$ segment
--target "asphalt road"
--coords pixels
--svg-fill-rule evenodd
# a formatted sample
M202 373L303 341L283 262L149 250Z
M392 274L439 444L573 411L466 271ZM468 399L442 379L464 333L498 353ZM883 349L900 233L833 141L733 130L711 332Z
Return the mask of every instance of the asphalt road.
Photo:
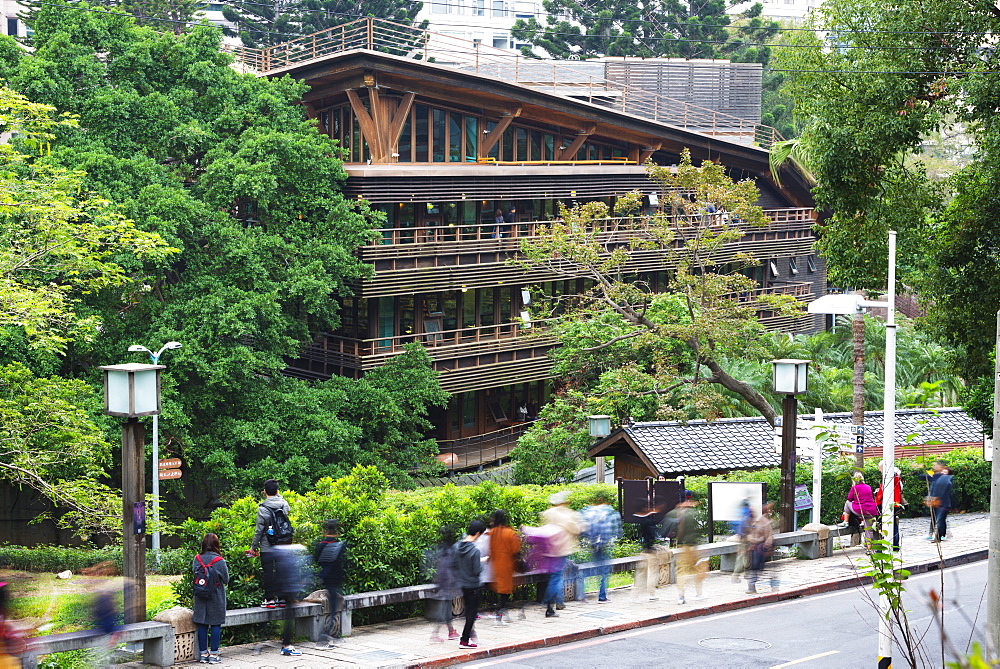
M570 667L578 669L589 667L693 667L831 669L877 666L877 615L864 593L872 590L851 589L837 592L651 627L538 651L530 651L462 665L466 667ZM986 612L985 594L987 565L985 561L945 570L945 627L953 644L963 650L968 646L971 630L976 629L975 640L982 641ZM930 610L928 591L940 589L940 572L934 572L910 578L904 602L910 613L910 622L917 634L926 632L925 646L933 655L926 656L919 666L941 666L939 629ZM894 666L907 666L898 649L894 653Z

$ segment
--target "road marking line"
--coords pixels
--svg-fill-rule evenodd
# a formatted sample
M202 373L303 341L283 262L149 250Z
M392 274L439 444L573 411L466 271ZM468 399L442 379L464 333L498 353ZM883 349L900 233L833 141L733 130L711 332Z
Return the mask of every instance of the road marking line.
M839 653L840 651L834 650L823 653L814 655L778 665L774 665L769 669L781 669L812 660L828 656Z
M713 614L652 625L635 631L614 633L600 636L590 640L575 642L532 652L522 651L499 657L495 660L468 665L469 669L480 669L510 662L514 655L523 660L601 644L656 632L663 631L665 626L672 628L707 622L711 619L715 620L797 604L807 599L812 601L853 594L859 589L868 586L857 586L823 594L813 595L776 602L769 604L748 607L720 614ZM982 567L982 561L947 568L947 572L959 571L974 567ZM910 577L910 581L931 576L940 576L940 572L934 571ZM840 651L832 651L816 657L828 655ZM800 662L813 658L805 658L794 662ZM779 667L791 666L786 664Z

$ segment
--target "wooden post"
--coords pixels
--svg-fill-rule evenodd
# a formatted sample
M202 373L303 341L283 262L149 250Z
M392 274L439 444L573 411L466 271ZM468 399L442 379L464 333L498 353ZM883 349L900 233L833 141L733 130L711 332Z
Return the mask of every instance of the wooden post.
M146 534L145 527L139 528L143 531L137 535L134 521L136 505L141 505L141 518L145 526L145 426L136 418L130 418L123 424L122 437L122 482L123 504L123 560L125 623L146 622L146 594L145 571Z
M786 395L782 402L781 471L780 509L781 532L794 532L794 521L795 517L794 504L795 469L797 417L797 399L795 395Z

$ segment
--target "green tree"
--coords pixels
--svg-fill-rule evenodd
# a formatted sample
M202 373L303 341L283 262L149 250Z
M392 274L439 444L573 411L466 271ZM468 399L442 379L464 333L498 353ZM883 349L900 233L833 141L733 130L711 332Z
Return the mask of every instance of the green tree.
M92 343L71 345L59 371L96 381L95 365L122 361L129 344L180 340L185 348L170 355L164 382L164 412L160 421L164 455L184 456L194 480L207 485L212 499L256 489L272 470L304 490L322 475L341 472L353 461L375 463L397 478L431 454L435 445L424 437L426 407L442 401L437 379L426 356L410 352L391 367L409 384L402 387L384 372L364 381L340 379L318 384L282 377L280 372L318 336L339 326L338 299L372 270L353 254L382 220L364 202L345 199L339 190L345 178L340 148L305 119L299 100L307 87L288 78L269 79L240 74L230 68L231 58L219 50L220 29L201 25L182 35L155 32L127 16L70 10L81 5L46 4L33 17L33 53L7 52L0 69L17 91L78 117L78 127L57 128L51 151L36 161L45 166L85 173L81 185L114 202L140 229L158 233L181 252L168 258L144 258L135 253L119 255L122 265L145 280L122 291L100 290L85 296L86 314L102 317L102 330ZM386 411L373 418L358 408L377 397Z
M226 29L229 33L240 37L245 46L258 48L280 44L296 38L355 21L365 17L374 17L410 27L424 4L418 0L276 0L270 3L236 0L223 6L223 16L236 26L232 29ZM410 41L407 35L400 34L395 37L406 44ZM424 29L427 24L425 20L419 27Z
M593 440L589 435L583 397L578 394L556 395L553 401L543 406L537 419L520 439L510 456L514 462L514 479L516 484L542 484L571 482L575 473L584 459Z
M734 182L721 166L708 161L696 168L685 149L677 169L650 166L649 175L660 191L661 211L650 216L627 215L637 206L637 193L618 200L618 217L609 224L607 207L599 201L561 209L559 219L522 243L523 265L535 271L541 268L567 278L584 278L590 288L584 293L560 296L539 318L545 319L568 352L561 353L561 365L590 365L594 355L609 347L620 357L623 342L638 352L636 365L619 368L619 373L632 372L632 382L607 382L603 391L610 396L628 386L636 395L658 395L663 414L678 409L713 418L721 387L737 394L771 422L776 414L768 399L747 383L728 372L725 360L758 356L762 330L755 303L738 299L738 295L759 288L755 281L738 271L757 262L749 255L733 251L733 244L744 235L740 227L765 225L768 219L756 203L759 194L752 180ZM635 257L660 256L671 277L665 293L656 293L633 276ZM800 309L792 297L761 295L757 300L776 312L794 314ZM581 322L610 323L610 328L593 328L582 342L573 340Z

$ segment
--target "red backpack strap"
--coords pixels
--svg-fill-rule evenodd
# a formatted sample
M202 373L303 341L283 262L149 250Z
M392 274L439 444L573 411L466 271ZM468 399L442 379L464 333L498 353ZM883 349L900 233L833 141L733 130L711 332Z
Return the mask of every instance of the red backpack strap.
M203 561L200 554L196 554L196 559L200 565L204 568L207 567Z
M220 556L218 556L214 558L205 566L209 567L220 561L224 559Z

